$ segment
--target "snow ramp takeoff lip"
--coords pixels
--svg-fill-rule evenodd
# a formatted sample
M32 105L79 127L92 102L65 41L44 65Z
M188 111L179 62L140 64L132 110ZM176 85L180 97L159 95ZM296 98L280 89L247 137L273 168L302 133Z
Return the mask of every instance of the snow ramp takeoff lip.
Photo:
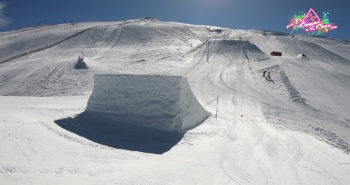
M226 57L230 60L242 59L243 58L249 60L264 60L270 57L263 52L255 45L248 41L226 40L212 40L208 42L209 49L209 53L208 53L210 56L214 55L222 55Z
M94 89L88 103L86 110L115 120L122 123L129 124L171 132L183 133L201 123L209 114L203 109L194 96L189 86L186 78L177 76L143 75L95 75L95 82Z
M58 125L72 132L104 145L119 148L154 153L163 153L168 150L178 142L186 131L202 123L210 114L204 110L193 94L190 88L186 78L179 76L141 75L113 75L97 74L95 78L94 88L87 105L86 111L72 119L72 118L55 121Z

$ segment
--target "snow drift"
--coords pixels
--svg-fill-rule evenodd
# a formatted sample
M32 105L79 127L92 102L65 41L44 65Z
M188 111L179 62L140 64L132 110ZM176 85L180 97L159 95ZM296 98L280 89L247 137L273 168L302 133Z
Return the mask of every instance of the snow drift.
M113 119L116 123L129 124L155 129L168 132L172 132L183 133L204 121L209 115L198 102L192 93L186 78L178 76L142 75L106 75L96 74L94 88L89 100L86 111L97 113L101 116Z

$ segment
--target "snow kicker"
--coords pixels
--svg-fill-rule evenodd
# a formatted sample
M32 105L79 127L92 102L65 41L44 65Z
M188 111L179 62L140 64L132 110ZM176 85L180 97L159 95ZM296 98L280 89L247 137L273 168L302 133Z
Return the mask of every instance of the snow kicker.
M87 111L96 113L110 117L123 124L130 124L171 132L183 133L199 124L209 116L209 115L201 106L193 95L186 78L179 76L142 75L106 75L96 74L94 88L87 105Z
M79 115L73 119L65 119L56 121L57 124L66 129L91 140L112 147L154 153L162 153L168 150L178 142L186 131L202 123L210 114L202 107L194 96L190 88L186 78L179 76L141 75L111 75L97 74L95 78L94 88L87 105L86 111Z

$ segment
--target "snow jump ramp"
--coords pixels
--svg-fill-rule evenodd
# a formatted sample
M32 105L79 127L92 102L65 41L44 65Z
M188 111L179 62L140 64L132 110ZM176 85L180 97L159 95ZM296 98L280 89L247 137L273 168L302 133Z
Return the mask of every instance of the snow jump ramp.
M95 77L94 88L90 97L85 111L74 118L69 118L55 121L59 126L98 143L113 147L118 148L154 153L163 153L180 141L186 131L202 123L210 114L204 110L193 94L188 83L186 78L179 76L141 75L115 75L97 74Z

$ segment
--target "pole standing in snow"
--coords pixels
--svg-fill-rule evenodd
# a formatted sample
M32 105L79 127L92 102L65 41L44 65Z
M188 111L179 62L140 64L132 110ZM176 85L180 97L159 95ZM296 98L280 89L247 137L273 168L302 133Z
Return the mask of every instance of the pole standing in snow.
M218 107L219 100L219 96L217 96L217 102L216 115L215 116L217 120Z
M266 120L266 121L268 125L269 112L269 103L268 106L268 110Z

